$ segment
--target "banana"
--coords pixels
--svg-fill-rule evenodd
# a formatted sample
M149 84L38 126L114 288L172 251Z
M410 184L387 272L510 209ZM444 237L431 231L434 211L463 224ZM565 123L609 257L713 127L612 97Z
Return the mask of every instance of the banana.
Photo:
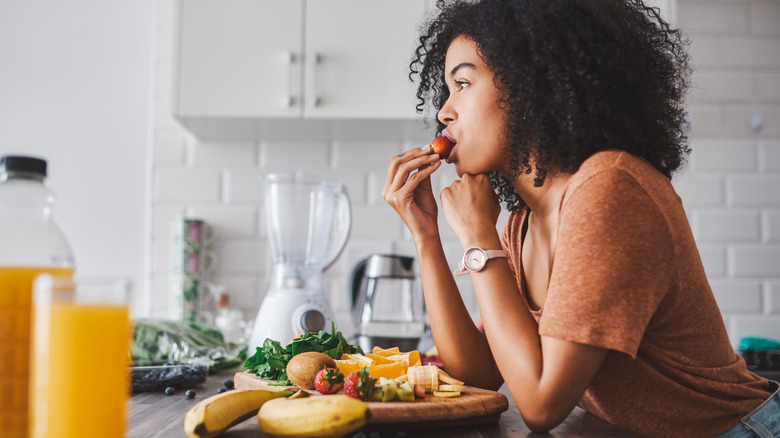
M439 368L433 365L427 365L429 366L410 367L407 372L408 382L413 385L416 384L422 387L427 393L431 393L434 391L438 391L439 381Z
M233 426L253 416L268 401L276 398L290 396L292 391L274 391L258 389L232 390L204 399L189 410L185 416L184 427L187 436L191 438L210 438L218 435Z
M262 406L258 414L259 426L266 434L283 437L325 437L346 435L359 429L366 424L367 412L366 403L342 394L332 395L293 399L282 399L272 400Z
M447 391L456 392L465 392L465 386L461 385L440 384L438 390L444 392L449 392Z
M454 378L447 374L444 370L440 369L438 371L438 379L440 382L444 382L448 384L462 386L464 385L464 382L458 380Z

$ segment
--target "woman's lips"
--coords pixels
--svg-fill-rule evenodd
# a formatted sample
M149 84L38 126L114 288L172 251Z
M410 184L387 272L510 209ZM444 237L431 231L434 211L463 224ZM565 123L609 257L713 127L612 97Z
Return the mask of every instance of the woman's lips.
M452 148L448 156L445 161L449 164L453 163L455 161L454 158L456 153L457 147L457 143L455 143L455 144Z
M445 160L446 163L451 163L454 161L453 157L456 149L457 147L457 142L446 130L442 132L441 136L444 137L450 141L453 145L450 151Z

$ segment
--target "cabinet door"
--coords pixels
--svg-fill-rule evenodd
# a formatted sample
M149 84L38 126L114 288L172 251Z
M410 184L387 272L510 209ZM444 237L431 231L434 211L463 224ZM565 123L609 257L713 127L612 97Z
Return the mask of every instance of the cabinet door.
M422 0L309 0L306 5L306 77L304 83L304 118L386 118L399 119L419 118L415 111L415 86L408 78L409 65L416 46L419 25L424 17L428 1Z
M179 0L179 31L177 83L174 110L179 117L301 117L302 16L302 0Z

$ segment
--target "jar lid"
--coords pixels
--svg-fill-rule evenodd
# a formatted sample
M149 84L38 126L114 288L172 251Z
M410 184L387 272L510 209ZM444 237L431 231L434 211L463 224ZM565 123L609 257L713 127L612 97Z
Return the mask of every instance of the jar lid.
M47 177L47 164L46 160L35 157L15 155L7 155L0 158L0 173L24 173L32 176Z

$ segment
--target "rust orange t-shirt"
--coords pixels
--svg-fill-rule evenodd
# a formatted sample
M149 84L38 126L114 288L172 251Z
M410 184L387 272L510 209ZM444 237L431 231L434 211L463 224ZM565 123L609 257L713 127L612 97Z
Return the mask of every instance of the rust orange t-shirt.
M557 239L547 294L542 309L531 309L538 322L540 335L610 349L605 360L581 399L583 408L634 435L653 437L710 437L726 431L769 396L767 381L747 370L743 359L733 351L718 307L710 288L680 199L667 178L644 160L621 151L603 151L587 159L569 181L561 203ZM525 210L512 213L501 238L520 289L525 298L521 259L522 226L527 214Z

